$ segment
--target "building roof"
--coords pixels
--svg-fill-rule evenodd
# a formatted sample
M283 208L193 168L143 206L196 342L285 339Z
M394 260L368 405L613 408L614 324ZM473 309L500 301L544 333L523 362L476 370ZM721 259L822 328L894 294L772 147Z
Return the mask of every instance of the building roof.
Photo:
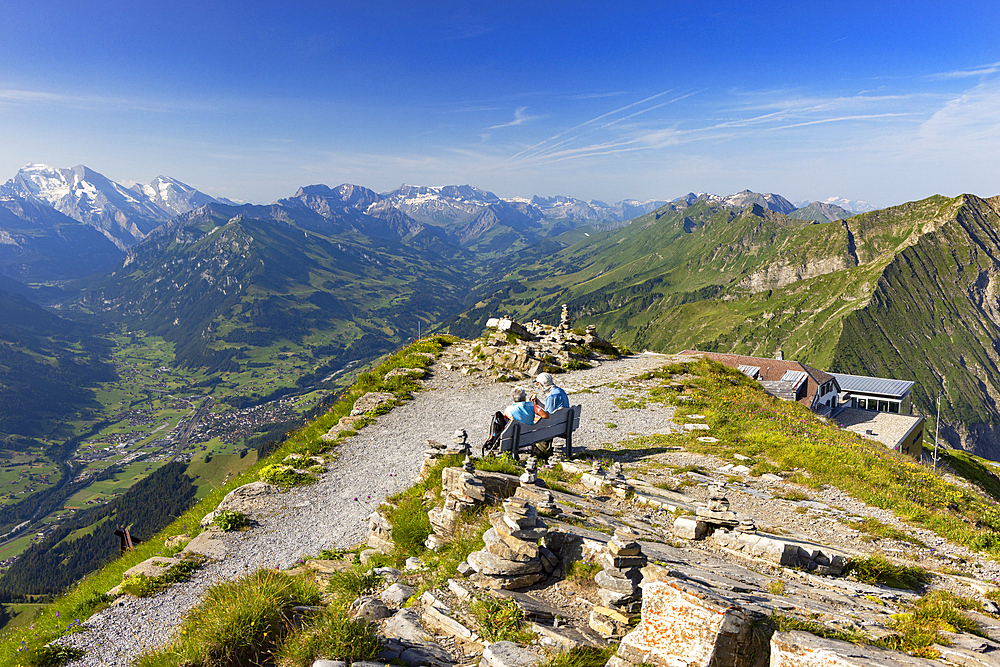
M820 386L836 378L833 375L796 361L782 360L690 350L681 353L690 355L699 354L730 367L738 369L749 375L746 369L758 369L758 374L754 379L763 382L793 382L794 387L799 388L804 380L806 384L805 396L798 401L808 407L812 405L814 395Z
M890 448L896 448L919 422L923 421L925 417L883 412L877 412L851 408L846 408L837 412L833 419L841 427L868 438L878 440Z
M837 380L842 392L873 394L902 399L915 383L910 381L852 375L839 373L831 373Z

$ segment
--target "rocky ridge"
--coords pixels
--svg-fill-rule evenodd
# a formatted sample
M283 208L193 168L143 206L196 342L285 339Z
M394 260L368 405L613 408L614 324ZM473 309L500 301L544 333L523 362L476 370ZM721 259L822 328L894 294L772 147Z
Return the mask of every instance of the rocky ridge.
M419 562L406 572L383 571L387 585L379 597L392 613L377 622L384 638L382 659L417 665L481 664L492 667L538 663L547 651L622 641L612 667L630 664L760 664L753 640L753 624L775 613L806 618L832 629L848 630L874 639L888 635L890 618L916 599L915 593L861 583L823 570L835 561L876 553L905 558L938 571L929 586L981 599L1000 575L1000 567L925 531L905 525L889 512L866 506L835 489L811 490L774 475L751 476L747 466L681 450L645 452L618 444L637 434L689 430L693 424L674 423L670 406L615 407L613 397L646 397L653 382L632 379L642 367L653 368L673 359L662 355L643 355L560 376L560 384L587 406L589 421L574 442L595 461L562 461L565 490L546 489L530 473L521 478L446 468L445 487L474 504L484 502L488 494L465 492L478 485L520 494L508 523L490 522L516 530L540 530L541 545L556 558L536 582L504 591L476 579L475 557L445 588L429 591L405 609L406 591L422 579ZM413 430L417 402L439 407L460 395L473 441L483 434L487 414L503 400L504 386L482 372L463 373L476 354L468 341L449 347L424 384L432 391L380 418L375 427L384 442L396 428ZM771 640L771 664L810 664L803 656L824 653L832 664L941 664L799 633L776 633ZM239 542L259 544L274 514L293 521L308 488L284 494L245 493L255 500L244 507L260 524L246 534L208 536L228 547L207 570L226 578L244 569ZM466 608L470 599L485 595L512 598L530 620L539 638L529 646L486 642ZM954 664L999 664L1000 620L975 613L986 638L955 634L940 653ZM923 547L888 539L870 540L836 519L875 517L922 541ZM641 569L641 616L601 592L623 587L609 569ZM145 602L127 599L85 623L86 632L68 638L79 646L101 641L111 615ZM573 562L599 563L599 577L566 576ZM343 535L312 535L327 547L357 541L357 530ZM319 577L346 564L309 561L302 567ZM533 504L550 495L556 507L540 516ZM456 424L439 422L424 431L442 432ZM386 524L379 528L381 544L387 545ZM78 664L125 664L82 660ZM367 428L348 442L365 439ZM640 556L647 562L618 560ZM998 611L987 599L983 608ZM696 524L689 533L683 523Z

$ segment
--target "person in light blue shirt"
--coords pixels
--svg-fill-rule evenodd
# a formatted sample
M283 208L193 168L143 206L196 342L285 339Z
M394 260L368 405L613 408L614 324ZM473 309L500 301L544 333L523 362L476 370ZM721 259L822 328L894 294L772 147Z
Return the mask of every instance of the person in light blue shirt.
M539 387L541 396L544 396L544 404L533 394L531 401L534 406L535 413L544 419L548 418L551 413L561 408L570 408L568 396L563 389L555 385L554 377L551 374L542 372L538 375L535 380Z
M527 400L525 390L521 388L515 388L512 393L513 404L504 409L503 414L507 417L529 425L534 423L535 415L535 411L533 403Z

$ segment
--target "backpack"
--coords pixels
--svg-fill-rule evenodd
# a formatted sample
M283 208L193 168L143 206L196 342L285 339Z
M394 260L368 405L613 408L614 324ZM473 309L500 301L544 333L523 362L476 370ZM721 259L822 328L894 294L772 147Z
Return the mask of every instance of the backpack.
M482 448L482 456L485 456L488 452L493 453L498 453L494 451L499 447L500 437L509 420L509 418L501 412L497 411L493 416L490 427L488 437Z

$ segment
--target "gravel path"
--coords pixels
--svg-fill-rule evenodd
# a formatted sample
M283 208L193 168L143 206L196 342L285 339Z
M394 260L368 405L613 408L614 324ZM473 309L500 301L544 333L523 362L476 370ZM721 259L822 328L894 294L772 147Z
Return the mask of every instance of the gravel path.
M338 448L339 456L317 483L279 495L267 509L254 517L258 524L250 531L223 534L229 551L225 559L200 568L191 579L151 598L121 597L115 605L84 622L84 631L67 637L63 642L84 649L88 654L71 666L115 667L128 665L136 656L166 643L187 611L197 603L207 586L265 567L286 568L327 548L349 547L363 540L367 532L367 517L385 497L405 489L416 479L422 464L425 438L447 443L455 429L465 428L474 447L484 442L491 415L508 404L512 383L495 383L482 373L465 374L444 368L447 362L468 362L468 345L462 342L447 349L423 385L428 389L367 427ZM558 376L557 383L569 392L571 403L583 405L580 428L574 435L574 449L592 449L636 435L667 432L672 426L673 408L652 403L644 410L621 410L613 405L612 398L629 395L628 378L668 363L668 356L646 353ZM519 383L529 390L529 381Z

